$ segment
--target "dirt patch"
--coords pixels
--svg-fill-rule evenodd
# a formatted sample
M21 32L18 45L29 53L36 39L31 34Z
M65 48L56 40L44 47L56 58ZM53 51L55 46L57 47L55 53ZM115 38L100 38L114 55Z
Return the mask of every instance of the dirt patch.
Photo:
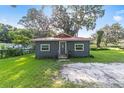
M91 86L86 86L88 87L115 87L119 88L124 87L124 64L122 63L111 63L107 64L99 63L76 63L72 64L68 64L62 66L64 67L61 69L61 74L62 76L65 80L80 84L86 83L90 85ZM92 86L91 85L92 83Z

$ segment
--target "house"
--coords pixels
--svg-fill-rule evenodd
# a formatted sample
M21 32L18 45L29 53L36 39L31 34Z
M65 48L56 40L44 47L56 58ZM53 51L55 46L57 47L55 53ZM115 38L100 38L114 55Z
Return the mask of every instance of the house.
M41 58L61 58L76 57L82 57L89 56L90 44L90 39L88 38L79 37L71 36L67 34L63 33L59 34L53 37L37 38L32 40L35 42L35 48L36 58L40 59Z

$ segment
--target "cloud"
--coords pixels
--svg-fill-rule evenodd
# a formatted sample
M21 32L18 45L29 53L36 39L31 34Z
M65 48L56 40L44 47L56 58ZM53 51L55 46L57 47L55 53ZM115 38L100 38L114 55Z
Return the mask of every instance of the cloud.
M120 16L113 16L113 19L118 22L122 20L123 18Z
M5 18L1 18L0 21L0 23L2 23L6 24L7 23L7 19Z
M17 24L18 25L12 25L18 28L25 28L21 25Z
M116 14L124 14L124 10L118 10L120 11L116 11Z
M2 20L3 22L7 22L7 19L3 18Z

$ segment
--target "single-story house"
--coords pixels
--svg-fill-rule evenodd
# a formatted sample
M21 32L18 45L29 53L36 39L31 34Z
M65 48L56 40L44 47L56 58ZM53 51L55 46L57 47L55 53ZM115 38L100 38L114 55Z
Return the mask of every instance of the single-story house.
M34 44L35 42L35 48L36 58L40 59L41 58L61 58L76 57L82 57L89 56L90 52L89 54L90 46L90 40L89 38L77 37L73 36L63 33L57 35L53 37L38 38L34 39L33 40Z

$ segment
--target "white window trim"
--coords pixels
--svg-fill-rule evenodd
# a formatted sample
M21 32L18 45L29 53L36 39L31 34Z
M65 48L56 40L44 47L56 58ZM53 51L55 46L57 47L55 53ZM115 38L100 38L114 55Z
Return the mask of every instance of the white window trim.
M50 44L40 44L40 51L50 51ZM48 45L48 50L42 50L42 46L44 45Z
M77 51L84 51L84 44L81 43L81 44L75 44L74 48L76 52ZM83 45L83 49L79 50L76 49L76 46L78 45Z

